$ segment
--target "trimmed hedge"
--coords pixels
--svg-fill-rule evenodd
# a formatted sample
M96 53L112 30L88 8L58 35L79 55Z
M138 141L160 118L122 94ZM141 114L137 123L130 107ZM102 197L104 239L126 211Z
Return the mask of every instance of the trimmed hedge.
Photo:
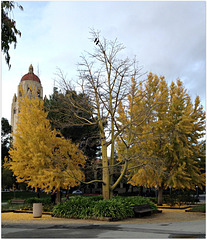
M51 204L51 199L49 198L40 198L35 197L31 198L25 199L25 203L30 204L36 203Z
M3 202L7 202L7 201L15 198L16 199L22 199L33 198L37 197L37 192L23 191L14 191L16 192L10 191L12 192L2 192L1 194L2 198L1 201ZM40 196L42 198L48 198L48 194L46 193L42 193L41 191Z
M135 217L133 207L135 205L150 204L151 208L156 209L156 207L153 202L151 202L148 198L136 196L137 197L122 197L118 196L113 198L110 200L103 200L102 196L94 196L88 197L80 196L70 197L69 200L59 204L53 208L53 214L55 217L76 218L96 218L109 217L115 219L122 219L131 217Z
M51 199L49 198L38 198L34 197L36 198L31 198L25 199L25 204L26 204L25 208L27 208L32 209L33 207L33 203L42 203L43 205L43 211L50 212L54 211L53 210L53 206L55 206L51 203Z
M23 204L12 204L12 199L8 200L7 202L8 204L4 206L4 210L9 209L19 209L32 210L33 207L33 203L42 203L43 205L43 211L50 212L54 211L53 210L54 205L51 203L51 199L49 198L43 198L31 197L33 198L29 198L25 199L25 203Z
M34 197L30 198L24 199L25 200L25 204L42 203L45 204L49 204L51 203L51 199L49 198L41 198ZM8 204L12 204L11 203L14 199L11 199L7 201ZM15 201L16 200L20 199L21 200L23 199L17 198L15 198Z
M169 204L171 206L177 205L176 204L180 206L184 204L186 205L187 204L193 204L200 201L199 200L199 199L194 196L189 192L182 192L178 193L173 193L170 195L164 195L163 198L163 203Z

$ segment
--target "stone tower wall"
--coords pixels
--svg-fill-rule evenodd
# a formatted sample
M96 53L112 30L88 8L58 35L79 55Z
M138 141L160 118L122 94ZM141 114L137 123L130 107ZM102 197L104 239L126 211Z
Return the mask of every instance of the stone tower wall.
M24 93L29 94L31 94L31 90L29 89L35 89L33 90L37 93L38 97L43 98L43 89L41 83L36 81L30 80L23 80L25 81L20 81L20 83L17 88L17 96L15 93L12 101L11 110L11 120L12 132L14 132L16 131L17 123L17 115L19 110L18 109L18 99L22 97L21 96L20 89L22 89ZM33 67L32 69L32 74L33 72Z

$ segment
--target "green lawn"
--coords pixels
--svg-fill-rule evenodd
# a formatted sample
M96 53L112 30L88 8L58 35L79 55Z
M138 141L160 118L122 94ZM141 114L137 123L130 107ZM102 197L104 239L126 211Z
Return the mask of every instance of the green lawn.
M202 205L198 205L191 208L191 210L195 211L206 212L206 205L204 204L200 204Z

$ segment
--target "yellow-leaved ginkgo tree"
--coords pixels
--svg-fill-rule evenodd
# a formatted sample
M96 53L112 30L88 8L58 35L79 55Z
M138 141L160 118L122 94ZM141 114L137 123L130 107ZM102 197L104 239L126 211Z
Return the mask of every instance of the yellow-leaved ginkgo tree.
M85 157L78 148L78 146L74 144L69 140L64 139L60 133L55 130L51 130L50 122L47 118L47 112L44 111L44 105L43 100L34 95L34 91L28 97L22 90L22 96L19 100L19 109L17 126L16 130L13 134L14 139L12 148L9 151L9 158L6 159L5 166L12 170L17 179L17 182L25 182L31 187L36 189L39 188L46 192L55 191L59 193L60 188L69 189L80 184L80 181L84 181L84 175L82 171L85 161Z
M199 152L202 142L199 140L205 135L205 113L198 97L196 97L194 104L179 78L176 83L172 82L169 88L164 78L150 73L144 86L137 86L134 84L134 91L130 94L128 108L124 110L121 103L119 107L119 121L123 126L127 120L133 123L132 128L126 128L125 132L122 136L126 143L130 143L126 149L122 141L118 141L117 148L120 161L124 158L132 158L128 165L128 170L127 174L129 182L133 185L137 185L147 187L156 187L158 190L158 205L162 205L162 195L163 189L170 187L177 189L195 189L196 185L202 187L205 183L205 174L202 173L199 165ZM150 108L150 114L146 115L142 115L144 108Z

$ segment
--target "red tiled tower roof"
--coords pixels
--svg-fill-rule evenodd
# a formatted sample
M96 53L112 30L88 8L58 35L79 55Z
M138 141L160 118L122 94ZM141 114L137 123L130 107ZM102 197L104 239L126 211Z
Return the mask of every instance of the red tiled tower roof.
M35 81L41 83L41 82L38 76L33 73L33 67L34 66L30 65L29 70L29 72L22 77L21 80L22 81L30 80Z

